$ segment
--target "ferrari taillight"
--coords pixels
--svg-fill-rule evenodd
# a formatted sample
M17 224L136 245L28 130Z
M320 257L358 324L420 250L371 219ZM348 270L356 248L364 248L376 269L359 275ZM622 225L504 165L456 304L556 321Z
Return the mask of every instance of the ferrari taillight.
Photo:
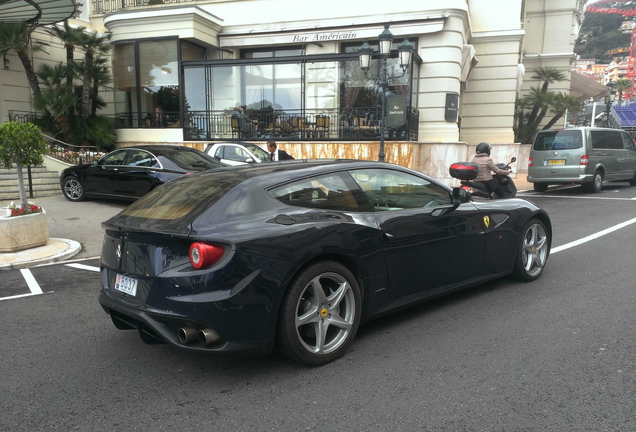
M209 267L219 261L224 252L224 248L221 246L213 244L201 242L195 242L190 245L189 254L190 262L195 269L200 269Z
M580 165L588 165L589 163L589 156L587 155L582 155L580 159Z

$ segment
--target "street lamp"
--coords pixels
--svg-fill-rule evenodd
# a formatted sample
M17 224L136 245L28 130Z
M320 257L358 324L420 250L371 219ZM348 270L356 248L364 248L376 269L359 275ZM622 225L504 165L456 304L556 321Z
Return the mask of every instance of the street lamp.
M403 42L399 44L398 49L399 59L402 70L402 74L398 76L389 73L387 65L388 59L391 53L391 49L393 40L393 36L389 29L389 24L385 24L384 30L379 36L379 54L382 62L379 73L375 80L376 85L381 88L381 94L382 112L380 120L380 151L378 157L380 162L384 162L385 155L384 150L385 120L386 98L386 92L389 85L395 80L404 76L410 63L411 58L414 47L408 40L408 36L405 36ZM365 38L363 45L359 48L360 66L367 78L371 59L375 53Z
M605 127L610 127L610 116L611 108L616 96L615 84L611 79L606 85L609 89L609 94L605 96L604 100L606 105L606 114Z

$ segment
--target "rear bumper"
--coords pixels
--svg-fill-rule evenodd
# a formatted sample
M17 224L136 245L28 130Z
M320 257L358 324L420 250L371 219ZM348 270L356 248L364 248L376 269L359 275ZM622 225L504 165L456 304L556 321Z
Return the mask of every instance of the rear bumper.
M544 176L533 174L529 174L527 177L527 181L531 183L538 183L561 184L567 184L574 183L578 184L589 183L593 181L593 174L583 174L576 176Z
M105 312L110 315L111 319L116 327L121 330L130 329L137 329L143 341L147 343L166 343L183 350L204 353L212 353L247 356L260 356L270 354L273 349L273 341L262 340L252 341L228 341L221 338L213 344L205 345L197 341L189 343L183 343L179 337L179 330L183 328L189 328L197 330L214 329L209 324L193 320L187 317L166 311L153 310L145 306L143 310L137 307L124 305L121 301L114 299L107 290L102 290L98 300Z

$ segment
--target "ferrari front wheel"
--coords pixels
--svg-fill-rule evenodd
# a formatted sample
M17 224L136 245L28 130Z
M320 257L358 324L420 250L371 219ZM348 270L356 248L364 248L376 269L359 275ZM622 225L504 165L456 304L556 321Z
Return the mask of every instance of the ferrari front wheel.
M538 219L532 219L524 228L522 237L519 246L513 272L513 277L518 280L531 281L537 279L543 272L549 254L550 244L550 235L542 221Z

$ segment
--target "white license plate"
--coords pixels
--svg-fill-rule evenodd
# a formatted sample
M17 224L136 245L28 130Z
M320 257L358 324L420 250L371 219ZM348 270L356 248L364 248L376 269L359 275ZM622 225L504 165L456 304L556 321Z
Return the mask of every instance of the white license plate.
M115 284L115 290L117 290L133 296L135 297L138 283L137 279L132 278L118 274L117 273Z

